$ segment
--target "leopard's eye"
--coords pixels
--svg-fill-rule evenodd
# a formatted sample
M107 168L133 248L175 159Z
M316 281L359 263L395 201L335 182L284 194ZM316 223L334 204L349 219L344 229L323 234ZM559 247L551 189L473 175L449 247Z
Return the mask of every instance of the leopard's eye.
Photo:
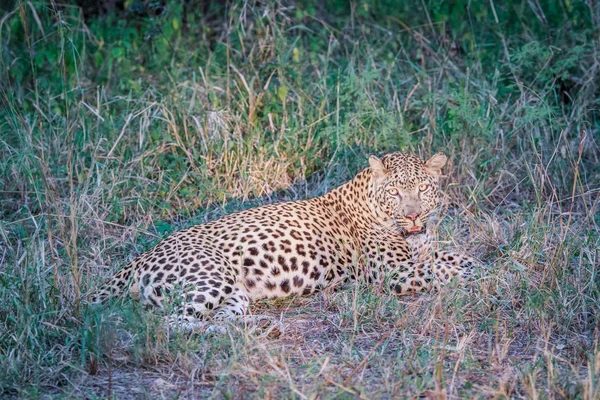
M389 188L388 190L387 188L387 193L392 196L398 196L399 194L399 192L397 188Z
M419 191L423 192L429 189L430 185L424 183L419 185Z

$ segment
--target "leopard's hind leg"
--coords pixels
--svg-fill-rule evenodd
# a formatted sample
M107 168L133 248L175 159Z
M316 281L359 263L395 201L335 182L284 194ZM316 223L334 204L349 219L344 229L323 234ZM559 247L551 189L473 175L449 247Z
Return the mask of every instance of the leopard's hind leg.
M249 304L249 299L242 287L238 285L234 285L233 290L229 297L223 301L215 313L213 318L218 321L234 321L244 316L247 312Z
M204 330L209 326L209 330L213 330L221 331L220 322L234 322L241 319L247 312L249 303L249 299L244 290L236 284L230 285L231 280L223 279L219 279L213 276L208 282L209 286L195 286L185 291L185 300L178 315L169 319L169 325L173 328L177 328L187 331L199 329Z

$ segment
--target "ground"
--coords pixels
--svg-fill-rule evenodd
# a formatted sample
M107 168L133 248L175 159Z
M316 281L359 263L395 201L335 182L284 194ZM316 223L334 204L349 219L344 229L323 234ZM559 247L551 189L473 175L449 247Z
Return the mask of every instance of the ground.
M4 2L0 31L0 333L0 397L5 398L485 398L600 398L600 258L599 87L598 6L589 1L375 1L237 2L170 1L78 2L83 9L49 2ZM343 183L368 165L368 157L394 151L412 152L424 158L441 151L450 157L441 182L443 196L437 236L442 246L476 256L486 269L470 285L399 299L362 284L327 290L314 296L256 304L252 311L279 319L277 330L232 328L224 335L170 335L163 329L162 316L128 300L115 301L102 308L88 308L82 300L122 266L172 232L259 204L316 197Z

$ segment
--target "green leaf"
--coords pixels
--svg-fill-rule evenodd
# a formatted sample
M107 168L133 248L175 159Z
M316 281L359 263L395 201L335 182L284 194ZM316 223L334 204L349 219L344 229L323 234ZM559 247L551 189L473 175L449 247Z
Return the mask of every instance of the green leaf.
M171 224L168 223L163 221L159 221L155 223L155 229L156 229L158 233L162 234L169 233L171 232L172 228Z
M286 102L288 92L288 88L286 86L282 85L278 87L277 94L279 98L282 102Z
M125 52L124 48L122 47L114 47L111 51L112 54L115 59L120 59L124 56Z

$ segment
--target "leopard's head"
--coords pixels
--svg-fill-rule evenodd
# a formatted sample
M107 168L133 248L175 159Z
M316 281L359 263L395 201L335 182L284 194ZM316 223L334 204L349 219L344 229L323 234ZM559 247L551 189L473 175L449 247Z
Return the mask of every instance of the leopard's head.
M378 220L392 226L396 230L405 235L416 234L425 232L428 220L439 203L439 178L448 158L442 153L437 153L426 162L413 155L401 153L391 153L380 159L372 155L369 160L371 175L371 181L369 193L371 208Z

